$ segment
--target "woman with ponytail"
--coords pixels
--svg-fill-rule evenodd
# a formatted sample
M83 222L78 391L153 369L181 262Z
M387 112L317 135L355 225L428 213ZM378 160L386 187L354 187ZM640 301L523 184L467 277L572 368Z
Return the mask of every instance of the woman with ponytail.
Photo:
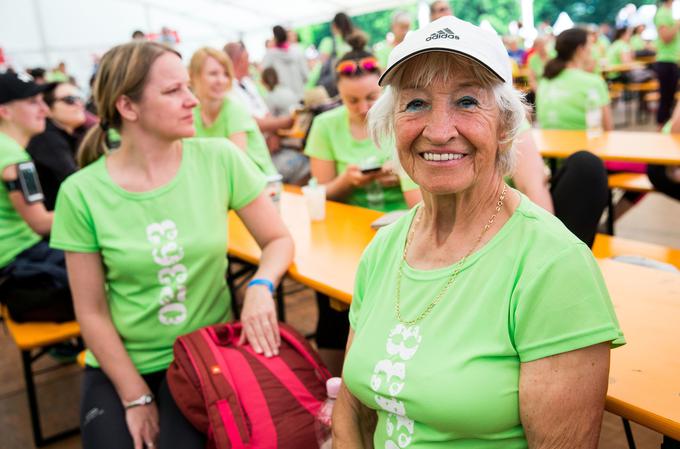
M342 106L318 115L313 121L304 151L310 158L311 173L320 183L326 185L327 199L385 211L408 208L392 159L392 151L378 149L368 135L367 112L382 94L378 81L381 71L375 57L364 49L367 42L365 34L359 31L347 38L352 50L340 58L335 67ZM319 298L319 324L317 328L317 342L322 357L334 374L339 374L342 362L342 354L348 330L347 312L337 312L328 308L328 301ZM410 183L404 188L418 193L416 184Z
M536 97L536 110L539 126L544 129L567 129L586 130L586 113L595 109L601 117L601 127L605 130L614 129L607 85L600 76L587 72L586 68L592 66L591 44L586 31L578 27L563 32L557 37L555 46L556 56L545 65L543 79L539 82Z
M234 208L262 248L262 257L255 281L247 290L241 316L244 326L243 343L250 343L255 351L270 357L278 352L279 338L272 292L292 259L292 241L275 208L264 192L265 178L243 152L227 139L190 139L195 133L193 114L197 101L189 87L189 77L178 53L161 43L133 42L110 49L101 60L93 92L101 120L100 126L90 131L80 149L79 159L83 168L63 182L57 201L50 245L65 251L76 314L88 349L81 402L81 424L83 448L203 448L206 440L181 415L168 389L164 374L173 358L172 348L176 338L199 328L231 319L231 298L224 278L228 211ZM116 129L121 135L120 147L110 153L105 136L108 129Z

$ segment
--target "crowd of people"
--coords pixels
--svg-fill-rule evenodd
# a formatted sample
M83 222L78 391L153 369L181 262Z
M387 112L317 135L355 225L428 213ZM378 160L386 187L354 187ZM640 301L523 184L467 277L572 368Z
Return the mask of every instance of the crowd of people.
M624 343L607 291L590 249L608 198L606 166L590 152L576 152L549 176L531 134L531 128L586 130L594 116L601 130L614 129L607 83L625 75L596 73L602 64L623 64L652 48L631 29L617 30L610 46L598 29L575 28L538 37L526 52L517 38L506 39L455 17L446 0L430 4L431 22L416 31L407 11L393 13L390 38L369 48L367 37L344 12L333 17L330 34L318 44L319 61L310 67L292 31L275 25L262 62L254 65L243 42L228 42L222 49L202 47L185 60L173 47L179 38L167 28L155 42L137 31L133 40L110 49L99 61L89 103L61 66L61 77L33 69L33 77L12 72L0 74L0 271L4 296L15 302L32 296L38 319L78 320L87 350L81 405L81 423L84 448L204 447L206 438L185 421L164 380L176 338L201 327L232 320L232 299L226 282L227 212L234 209L262 250L261 260L245 292L240 315L244 330L241 342L266 357L276 357L280 342L273 292L293 259L293 241L265 188L272 178L303 186L311 177L326 187L327 199L386 212L408 208L408 213L376 235L360 261L350 310L330 308L328 296L318 295L317 348L331 371L345 379L333 419L335 447L405 447L429 447L436 442L455 442L481 447L532 447L536 441L570 441L574 447L596 447L606 388L610 349ZM673 21L667 0L658 8L655 74L661 86L657 121L668 133L680 130L680 107L671 115L677 80L680 22ZM679 169L649 166L649 177L660 190L679 200ZM303 139L293 143L286 136L305 107L315 115ZM528 68L529 102L513 85L513 74L521 64ZM319 98L326 112L313 108L311 97Z

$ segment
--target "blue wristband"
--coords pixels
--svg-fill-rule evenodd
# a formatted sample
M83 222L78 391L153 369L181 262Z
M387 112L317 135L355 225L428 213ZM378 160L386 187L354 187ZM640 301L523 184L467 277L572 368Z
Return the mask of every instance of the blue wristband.
M274 293L275 288L273 283L269 280L264 278L255 278L257 279L253 279L247 284L247 288L248 288L255 285L263 285L267 286L271 294L275 294Z

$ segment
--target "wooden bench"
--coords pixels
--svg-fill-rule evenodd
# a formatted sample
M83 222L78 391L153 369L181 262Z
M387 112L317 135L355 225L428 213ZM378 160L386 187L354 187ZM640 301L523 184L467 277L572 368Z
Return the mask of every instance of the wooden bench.
M73 321L64 323L36 322L17 323L10 318L4 307L1 311L6 326L11 336L21 353L24 376L29 406L34 441L37 448L78 433L79 427L67 430L48 437L43 436L34 378L33 363L47 353L48 347L80 336L80 328L77 322Z
M648 193L654 191L654 187L649 180L646 174L642 173L615 173L608 176L609 197L608 204L607 231L610 235L614 235L614 209L612 189L620 189L633 192L642 193Z
M592 249L593 253L596 258L608 258L629 255L640 256L672 265L680 269L680 249L677 249L649 243L642 242L604 234L597 234Z

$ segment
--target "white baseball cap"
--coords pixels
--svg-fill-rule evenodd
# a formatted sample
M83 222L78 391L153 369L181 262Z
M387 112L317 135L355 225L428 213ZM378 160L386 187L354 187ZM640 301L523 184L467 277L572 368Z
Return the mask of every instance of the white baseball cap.
M512 84L512 67L507 51L498 35L492 31L486 30L453 16L446 16L438 19L418 30L410 32L401 43L392 50L389 56L387 67L378 81L381 86L388 83L391 76L400 65L409 59L422 53L438 51L458 54L474 60L484 66L505 83Z

